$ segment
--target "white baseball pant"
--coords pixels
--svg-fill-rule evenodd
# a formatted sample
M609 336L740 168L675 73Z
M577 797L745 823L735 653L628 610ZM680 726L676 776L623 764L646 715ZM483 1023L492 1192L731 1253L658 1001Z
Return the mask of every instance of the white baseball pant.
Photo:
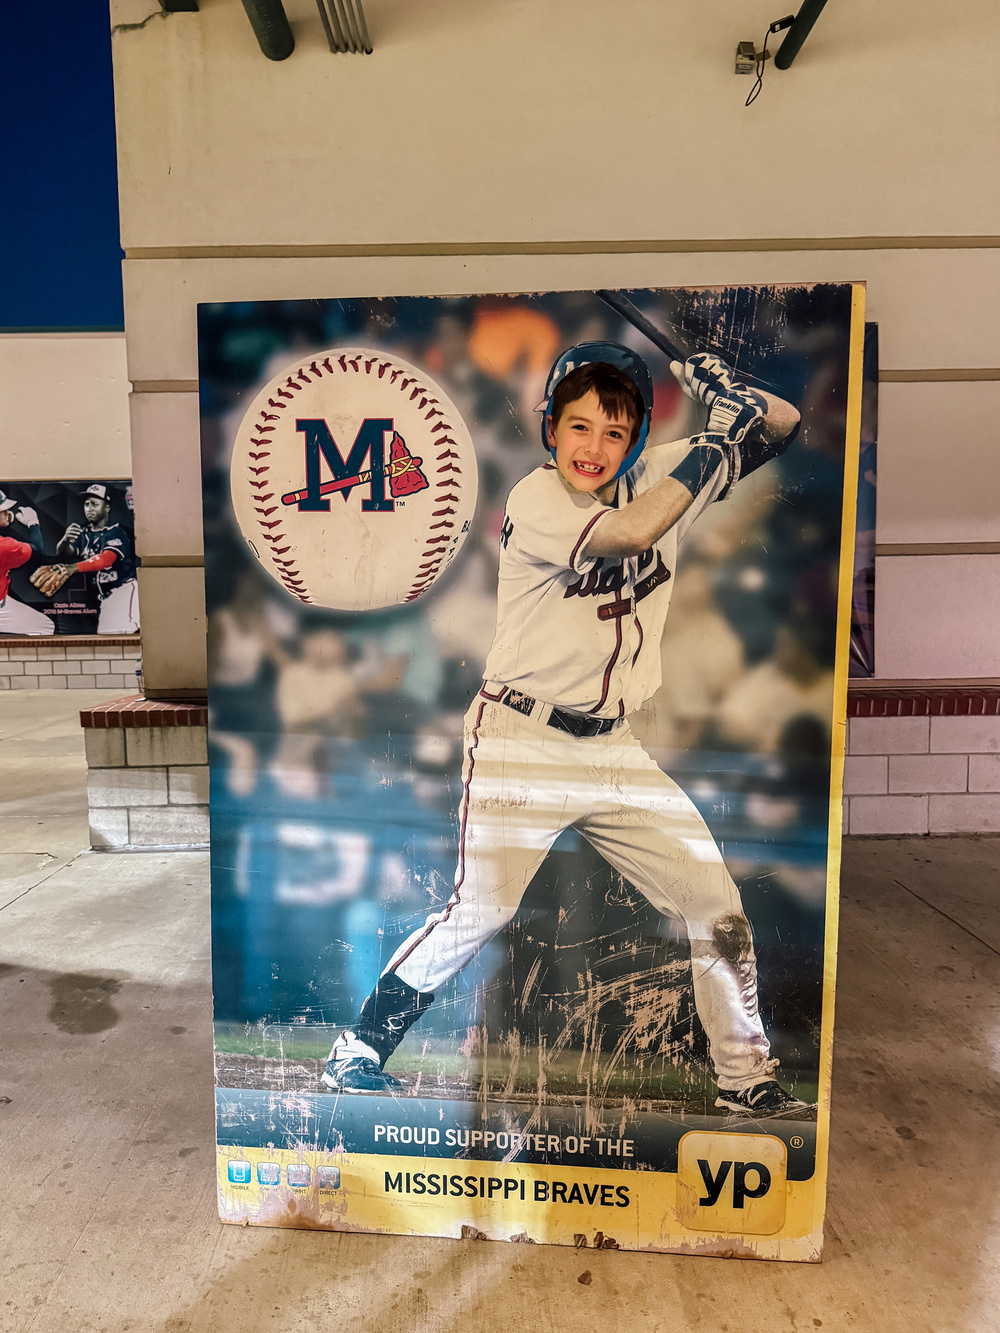
M8 596L0 601L0 633L7 634L42 636L52 635L54 631L54 621L36 609L21 602L15 598Z
M420 992L434 992L455 974L514 917L528 884L560 832L572 825L659 911L681 917L689 934L695 1005L707 1035L720 1089L739 1091L773 1075L775 1065L758 1012L755 955L738 891L706 824L690 799L647 755L624 721L603 737L575 738L479 695L466 715L464 780L456 886L450 901L404 942L385 969ZM743 946L734 953L730 944L734 929Z
M97 633L102 634L113 634L120 635L134 633L140 629L137 584L136 579L129 579L104 596L101 601Z

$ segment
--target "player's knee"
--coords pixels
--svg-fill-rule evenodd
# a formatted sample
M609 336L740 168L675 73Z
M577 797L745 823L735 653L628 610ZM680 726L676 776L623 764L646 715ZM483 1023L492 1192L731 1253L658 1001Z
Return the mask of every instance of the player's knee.
M716 919L712 924L712 941L720 956L733 965L747 961L752 955L752 936L749 923L743 913L731 912Z

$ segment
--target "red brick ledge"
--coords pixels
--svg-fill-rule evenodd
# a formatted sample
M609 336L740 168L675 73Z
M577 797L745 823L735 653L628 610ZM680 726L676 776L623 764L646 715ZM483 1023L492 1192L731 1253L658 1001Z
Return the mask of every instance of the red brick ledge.
M847 717L853 718L936 716L1000 716L1000 684L970 682L961 685L907 684L882 685L873 681L852 680L848 686Z
M68 647L141 646L141 636L138 634L127 636L91 635L12 635L0 634L0 647L57 646Z
M131 695L80 712L81 727L95 729L183 727L206 726L208 719L207 701L193 701L180 704L146 699L139 695Z
M1000 685L939 686L933 685L882 686L874 682L850 681L846 715L851 718L928 716L1000 716ZM149 727L206 726L208 721L207 700L193 700L183 703L149 700L137 694L80 711L81 727L101 729Z

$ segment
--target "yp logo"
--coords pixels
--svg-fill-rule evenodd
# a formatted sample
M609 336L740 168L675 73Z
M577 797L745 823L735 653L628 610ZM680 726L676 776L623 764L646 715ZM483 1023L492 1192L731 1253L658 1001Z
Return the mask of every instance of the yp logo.
M685 1226L694 1230L765 1235L780 1231L785 1219L787 1150L784 1143L775 1137L762 1135L728 1134L694 1131L681 1137L678 1152L678 1220Z

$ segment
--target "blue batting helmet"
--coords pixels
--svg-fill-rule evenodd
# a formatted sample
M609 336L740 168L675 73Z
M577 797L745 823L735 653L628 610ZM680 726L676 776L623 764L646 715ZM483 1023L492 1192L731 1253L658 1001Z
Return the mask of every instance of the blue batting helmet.
M557 358L550 371L546 384L546 396L542 408L541 433L544 446L551 451L548 436L553 391L558 383L566 374L587 363L608 363L633 380L646 410L635 442L615 476L621 476L636 463L646 443L653 409L653 387L650 372L644 360L636 353L623 345L609 342L596 341L579 344L565 351Z

